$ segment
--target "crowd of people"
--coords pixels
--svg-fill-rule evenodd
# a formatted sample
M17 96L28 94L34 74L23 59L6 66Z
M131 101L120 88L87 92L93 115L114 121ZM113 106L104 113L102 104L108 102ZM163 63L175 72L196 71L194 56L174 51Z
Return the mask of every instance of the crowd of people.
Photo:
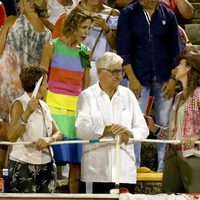
M200 152L199 145L195 144L200 138L200 52L186 52L187 37L184 31L183 21L192 18L194 11L192 5L186 0L138 0L114 0L111 8L109 1L99 0L12 0L13 10L12 15L5 1L0 1L0 115L0 140L5 141L30 143L25 145L13 145L12 149L0 145L0 168L8 167L11 187L11 192L34 193L50 193L55 192L56 182L56 166L69 164L69 193L83 193L88 192L88 182L93 193L107 193L115 187L116 174L115 155L115 145L111 143L106 143L51 145L53 142L83 139L119 138L120 144L120 186L128 189L131 194L135 192L137 168L141 166L141 142L128 143L130 138L141 140L147 138L151 133L159 139L181 140L180 144L174 145L157 144L158 165L157 172L163 172L162 191L166 193L195 193L200 192L199 180ZM151 116L146 111L150 94L155 99ZM176 88L177 84L181 87L181 91L177 95Z

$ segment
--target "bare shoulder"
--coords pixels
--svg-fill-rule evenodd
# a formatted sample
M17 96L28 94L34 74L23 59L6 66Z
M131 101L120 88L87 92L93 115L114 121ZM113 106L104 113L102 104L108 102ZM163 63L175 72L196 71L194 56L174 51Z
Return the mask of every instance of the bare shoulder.
M18 100L16 100L12 105L11 109L13 113L14 110L14 112L17 111L17 112L23 110L22 105L22 103Z
M21 116L24 111L23 110L22 103L18 100L17 100L12 104L11 109L11 117L12 119L15 115L15 117Z
M119 10L115 9L112 9L112 15L115 16L119 16L120 14Z
M13 25L17 18L18 17L14 16L10 15L12 16L7 17L6 21L4 22L4 26L8 26L11 27Z
M119 16L120 13L119 10L113 8L108 6L104 5L104 10L103 10L105 14L110 14L111 10L112 12L112 16Z

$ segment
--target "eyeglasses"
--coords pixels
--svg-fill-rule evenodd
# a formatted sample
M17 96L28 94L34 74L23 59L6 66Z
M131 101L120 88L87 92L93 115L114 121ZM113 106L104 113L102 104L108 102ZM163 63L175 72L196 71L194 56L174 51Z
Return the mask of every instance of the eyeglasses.
M104 68L101 69L104 70L105 70L111 73L113 77L114 76L118 75L122 76L124 71L122 70L111 70Z

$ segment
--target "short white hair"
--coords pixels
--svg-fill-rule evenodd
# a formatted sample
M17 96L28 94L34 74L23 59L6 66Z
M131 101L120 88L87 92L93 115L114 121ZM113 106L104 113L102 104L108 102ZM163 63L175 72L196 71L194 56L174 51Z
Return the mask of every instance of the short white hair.
M97 70L99 69L106 68L104 69L109 69L110 67L110 66L118 64L122 65L123 61L123 60L120 56L115 53L109 52L105 52L101 57L97 59L95 63L96 65Z

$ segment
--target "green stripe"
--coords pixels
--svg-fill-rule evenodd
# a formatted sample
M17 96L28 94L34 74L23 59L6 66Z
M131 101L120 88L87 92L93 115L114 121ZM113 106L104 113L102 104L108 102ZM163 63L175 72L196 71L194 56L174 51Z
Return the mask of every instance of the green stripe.
M77 58L81 57L79 55L80 50L76 49L73 49L62 43L59 39L58 37L57 39L55 39L53 40L54 44L54 53L60 55L68 56L69 57Z
M75 122L76 118L75 116L57 115L52 114L52 116L56 123L59 129L62 133L64 137L69 137L67 138L73 139L77 138L76 130L75 126Z
M92 139L88 141L91 143L96 143L100 142L100 139Z

